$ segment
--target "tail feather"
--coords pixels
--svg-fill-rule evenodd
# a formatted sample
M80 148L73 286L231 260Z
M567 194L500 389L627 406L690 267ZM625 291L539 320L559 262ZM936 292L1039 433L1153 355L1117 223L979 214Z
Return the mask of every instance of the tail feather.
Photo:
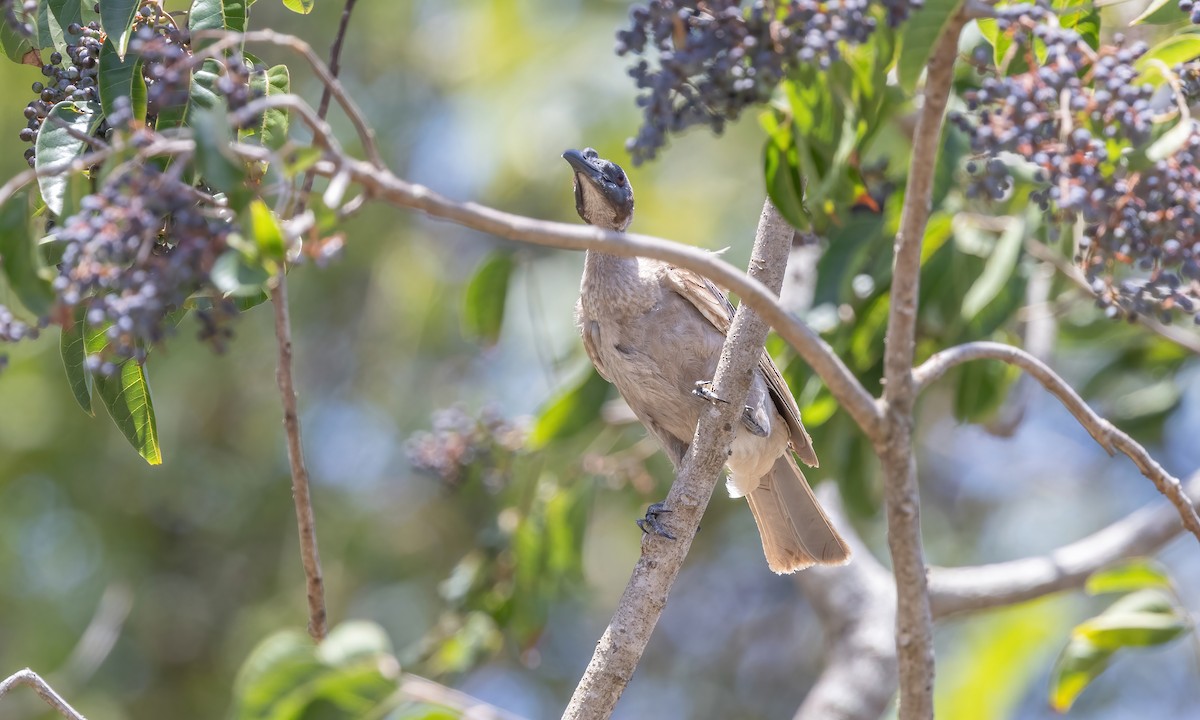
M790 452L779 458L769 474L762 478L758 487L746 496L761 536L765 555L771 570L780 574L791 573L817 564L828 565L841 565L849 561L852 552L823 511Z

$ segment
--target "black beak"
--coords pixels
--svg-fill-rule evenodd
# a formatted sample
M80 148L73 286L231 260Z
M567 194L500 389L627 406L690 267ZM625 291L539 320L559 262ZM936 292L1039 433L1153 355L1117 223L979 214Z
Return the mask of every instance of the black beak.
M595 151L589 148L584 151L570 149L564 152L562 156L571 166L577 175L581 175L585 177L595 185L602 185L599 181L600 177L600 170L589 162L588 158L584 153L590 151L591 156L595 158Z

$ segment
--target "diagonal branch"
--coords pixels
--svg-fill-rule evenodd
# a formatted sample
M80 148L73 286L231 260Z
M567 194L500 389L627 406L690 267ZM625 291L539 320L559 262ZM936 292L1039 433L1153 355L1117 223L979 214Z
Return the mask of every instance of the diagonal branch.
M715 375L713 393L731 402L712 404L705 410L664 505L670 510L666 524L677 540L666 540L649 534L643 538L642 553L613 616L563 715L564 720L608 719L633 674L666 603L669 591L684 561L704 511L716 487L730 447L749 388L752 370L761 356L769 327L744 303L736 311ZM750 272L777 291L782 284L793 230L768 200L764 206L750 263Z
M1021 368L1056 396L1093 438L1111 455L1118 451L1128 456L1138 468L1175 507L1185 528L1200 540L1200 519L1193 504L1187 497L1179 480L1167 472L1145 449L1131 437L1094 412L1070 386L1067 382L1044 363L1022 349L996 342L972 342L939 352L930 358L912 373L918 391L945 374L950 368L968 361L980 359L996 359Z
M1092 535L1056 549L1047 555L971 567L933 568L930 572L930 589L934 615L938 618L1016 604L1056 592L1080 587L1093 572L1120 560L1154 553L1183 531L1177 509L1161 501L1124 517ZM1187 482L1186 492L1193 505L1200 500L1200 471Z
M929 59L922 107L915 129L911 164L899 229L895 242L893 273L884 359L884 390L882 399L886 436L875 444L883 469L889 545L897 589L896 645L898 654L900 695L899 716L901 720L920 720L933 717L934 649L920 521L920 501L913 447L914 409L916 390L912 374L915 346L922 246L932 200L932 191L943 121L953 78L959 36L968 19L967 8L959 6L946 21Z
M27 667L0 681L0 699L12 689L19 686L29 686L52 708L61 715L69 720L87 720L84 716L77 711L35 672Z

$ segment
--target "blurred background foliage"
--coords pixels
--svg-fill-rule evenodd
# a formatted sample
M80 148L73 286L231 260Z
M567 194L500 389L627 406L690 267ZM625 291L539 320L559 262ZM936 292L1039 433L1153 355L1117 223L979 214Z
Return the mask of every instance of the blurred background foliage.
M346 250L330 267L295 271L291 285L299 383L331 618L374 620L388 637L348 633L372 648L393 650L401 665L529 718L556 716L590 656L639 550L636 516L665 493L671 469L586 363L571 321L582 255L524 247L385 207L370 206L345 224ZM111 424L81 414L63 380L55 337L17 345L0 383L0 675L31 665L92 719L219 717L231 711L237 670L265 636L302 627L306 613L274 377L275 349L270 310L248 312L227 354L215 355L184 331L149 363L165 464L148 468ZM564 148L590 145L618 161L639 120L632 85L611 49L627 4L594 0L397 0L358 4L343 61L343 80L376 128L387 160L400 175L446 194L541 218L575 221ZM814 87L838 88L836 72L793 79L779 105L729 126L721 139L699 131L674 139L658 160L627 169L638 198L635 230L719 250L744 265L766 186L782 201L781 186L832 171L855 181L810 185L806 233L799 236L785 300L823 334L873 392L879 391L892 236L898 221L913 115L868 48L847 57L876 78L878 94L835 103L835 111L859 113L862 123L816 124L797 138L791 122L823 97ZM1008 220L968 203L961 192L966 142L947 130L926 244L918 357L975 338L1035 343L1102 413L1149 445L1168 470L1184 477L1199 465L1200 393L1195 356L1140 326L1108 322L1073 285L1029 253L1020 196L1010 202ZM978 563L1050 550L1156 498L1129 462L1109 459L1055 402L998 365L970 363L923 398L919 429L926 541L934 564ZM751 519L742 505L717 497L646 656L616 715L623 718L790 717L822 663L820 630L792 581L767 572ZM938 707L947 718L1050 718L1046 692L1052 662L1078 622L1105 607L1101 601L1070 594L939 626ZM806 367L773 340L823 462L813 479L837 481L861 533L885 557L876 468L869 447ZM1112 677L1078 699L1075 718L1192 717L1200 694L1186 643L1114 660ZM322 0L308 17L259 0L250 24L297 34L322 49L331 41L341 4ZM0 155L0 176L23 167L16 143L25 89L38 69L2 64L0 84L19 97L0 120L14 151ZM1163 555L1183 602L1194 608L1200 593L1200 565L1191 549L1174 546ZM314 99L320 89L301 64L274 48L260 48L264 61L290 63L294 91ZM771 173L772 153L798 145L810 158L791 175ZM849 171L837 149L845 126L868 148ZM10 696L0 717L43 717L35 700ZM333 127L350 143L349 124L335 114ZM959 86L977 82L964 63Z

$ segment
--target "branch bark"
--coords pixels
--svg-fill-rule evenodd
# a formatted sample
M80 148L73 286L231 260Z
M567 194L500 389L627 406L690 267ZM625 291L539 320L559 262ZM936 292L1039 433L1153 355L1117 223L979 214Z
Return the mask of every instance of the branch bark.
M899 662L900 720L919 720L933 717L934 663L932 625L920 523L920 501L912 439L916 390L912 372L915 347L920 268L923 239L930 210L933 184L944 116L952 81L959 35L968 18L966 8L958 8L945 24L930 57L922 107L915 130L911 165L899 231L896 237L884 366L885 385L882 401L886 434L875 446L883 468L889 544L897 590L897 619L895 637Z
M52 708L61 715L69 720L87 720L84 716L76 710L36 673L27 667L0 681L0 699L12 689L19 686L29 686Z
M1183 531L1177 509L1166 503L1160 502L1132 513L1091 535L1057 549L1046 555L971 567L931 569L930 588L934 615L938 618L1015 604L1060 591L1081 587L1091 573L1117 561L1156 552ZM1200 501L1200 471L1187 482L1186 493L1193 506Z
M730 402L712 404L703 412L690 446L664 504L670 511L665 522L676 541L649 535L643 536L642 553L612 618L565 711L563 720L592 720L608 718L632 676L667 601L667 596L686 556L705 509L724 467L749 387L751 372L761 355L769 328L745 302L738 307L714 377L714 393ZM782 283L793 230L768 200L763 207L750 264L750 273L777 292Z
M817 681L794 716L794 720L875 720L882 716L894 696L898 675L894 634L896 592L890 573L881 565L856 533L846 517L836 488L829 482L816 491L823 507L854 551L854 561L842 566L816 566L796 575L796 581L814 609L825 636L826 663Z

